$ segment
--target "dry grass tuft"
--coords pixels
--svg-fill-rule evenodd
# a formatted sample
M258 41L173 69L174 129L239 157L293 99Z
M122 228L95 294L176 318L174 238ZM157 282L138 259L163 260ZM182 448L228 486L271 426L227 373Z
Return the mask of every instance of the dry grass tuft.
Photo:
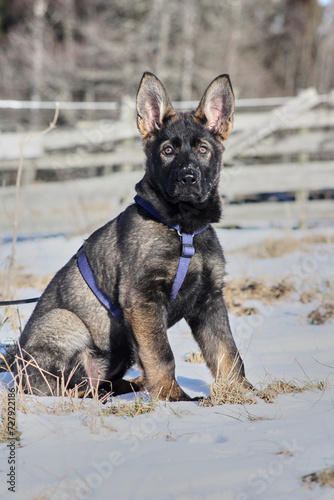
M320 244L318 243L330 244L334 242L334 236L330 235L320 234L312 234L308 236L306 236L301 240L303 244Z
M302 477L302 481L311 487L317 484L321 487L329 487L334 488L334 466L326 468L319 471L308 474Z
M305 290L301 293L300 298L301 303L306 304L318 299L320 295L318 291L319 290L313 289L307 289L309 290Z
M265 387L256 392L256 394L259 398L264 400L266 402L271 403L273 399L275 399L278 395L282 394L299 393L308 389L304 386L305 387L299 387L292 381L288 382L280 380L275 381L270 383Z
M319 307L312 311L308 314L308 320L310 324L319 325L331 320L334 318L334 303L324 303L326 304L321 304Z
M281 281L274 285L267 285L262 281L248 278L241 280L235 280L227 284L224 291L225 300L228 308L232 314L243 315L257 314L258 310L253 307L244 307L244 300L258 300L267 304L286 299L291 293L295 292L295 288L285 280Z
M160 405L160 401L158 397L149 399L144 396L138 399L137 397L134 401L127 403L123 403L119 402L107 407L103 408L102 413L103 416L107 416L114 415L124 417L129 417L133 418L138 416L150 413L156 410Z
M289 457L291 457L295 454L292 451L286 448L282 447L280 447L278 452L276 452L276 455L283 455Z
M134 401L127 403L116 402L106 408L105 403L110 401L112 397L112 392L101 395L97 388L91 386L90 389L83 391L81 387L77 386L73 389L68 388L68 381L64 382L64 377L59 377L59 383L55 394L47 397L41 397L34 394L30 385L24 389L24 371L27 364L32 364L37 367L45 377L46 372L40 368L34 360L28 361L20 359L24 366L18 368L18 373L15 378L15 404L16 410L26 414L30 413L62 416L77 413L83 425L88 426L92 433L98 433L102 427L112 431L116 431L106 422L105 418L111 415L125 417L134 417L154 411L160 403L158 398L148 399L144 397L135 399ZM0 428L0 440L6 440L6 436L7 422L6 418L7 398L7 391L5 387L0 388L0 407L1 411ZM4 355L0 353L0 358L7 371L11 373L11 368Z
M259 314L259 310L255 307L239 307L241 308L236 308L235 312L234 310L234 315L237 316L249 316L255 314Z
M16 267L11 270L10 279L8 274L8 270L0 270L0 300L8 300L15 297L16 294L11 292L11 288L15 290L25 289L30 287L32 288L36 288L41 291L45 289L52 277L52 275L40 276L24 272L24 269L20 267ZM2 323L8 322L12 326L13 330L20 330L20 319L18 316L18 307L5 307L0 309L0 328ZM18 297L20 298L24 298L24 294L23 296Z
M309 381L300 386L293 381L276 380L271 382L266 386L256 392L256 396L268 403L272 403L275 398L279 395L283 394L300 393L310 390L314 391L318 390L323 391L327 386L327 382L319 381Z
M300 240L292 237L286 237L282 239L269 238L259 243L254 244L242 249L243 251L247 251L249 255L255 258L271 258L280 257L283 255L297 251L300 247Z
M310 390L313 391L323 391L327 386L327 382L319 381L308 381L299 385L293 381L276 380L272 381L259 390L253 390L245 389L243 385L237 382L230 376L225 379L220 379L211 384L209 397L200 400L199 405L204 407L228 404L257 404L257 397L267 403L273 403L273 400L279 395L284 394L299 393Z
M289 295L295 290L293 286L284 281L280 282L275 285L271 285L269 286L260 281L248 279L242 284L241 289L246 299L252 299L261 300L268 303L271 302L285 299Z
M15 276L13 276L12 286L16 289L22 288L28 288L30 287L39 289L44 290L50 281L53 276L52 274L50 275L40 276L29 273L24 272L24 268L20 267L15 267ZM0 271L0 281L5 282L6 278L6 271ZM4 300L8 300L8 297L0 297ZM0 294L4 294L4 291L0 289Z
M227 377L226 379L220 379L211 384L210 391L210 395L206 398L199 401L199 405L205 407L209 407L226 404L256 404L257 402L255 397L249 390L245 389L242 385L231 378Z
M27 364L35 364L32 362L23 360L23 366L18 368L18 372L14 380L15 392L15 406L16 410L26 414L30 413L39 414L58 415L56 416L67 415L80 411L82 413L87 412L89 415L88 424L93 432L93 427L96 423L95 415L98 413L98 409L107 397L106 394L102 399L94 387L80 395L80 388L69 389L63 377L59 378L59 385L57 389L57 394L45 398L34 395L31 386L27 387L24 391L24 371ZM7 372L12 372L12 362L10 365L4 355L0 353L0 359ZM7 390L3 386L1 393L7 394ZM45 372L36 364L41 373L45 376Z
M273 258L280 257L289 253L304 249L307 250L310 245L319 244L332 244L334 240L333 236L317 234L318 235L311 235L300 239L290 236L279 239L275 238L268 238L260 242L244 247L238 249L238 252L245 252L254 258Z
M204 363L204 359L202 353L197 351L190 351L186 356L185 361L189 363Z

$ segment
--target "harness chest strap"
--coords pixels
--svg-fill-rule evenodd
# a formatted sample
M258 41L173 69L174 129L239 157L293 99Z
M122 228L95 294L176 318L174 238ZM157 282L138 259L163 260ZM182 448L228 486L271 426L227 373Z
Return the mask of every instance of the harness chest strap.
M190 234L188 233L181 232L179 225L172 225L163 220L150 203L147 202L136 195L134 199L136 203L143 207L143 208L160 221L169 227L177 231L180 237L182 247L181 254L177 270L172 289L171 297L171 301L174 300L182 285L188 270L191 257L195 254L195 249L193 243L193 237L207 229L207 226ZM79 269L86 283L101 302L110 312L113 316L123 322L123 314L120 308L116 306L112 300L97 285L95 277L86 257L86 256L82 246L76 254Z

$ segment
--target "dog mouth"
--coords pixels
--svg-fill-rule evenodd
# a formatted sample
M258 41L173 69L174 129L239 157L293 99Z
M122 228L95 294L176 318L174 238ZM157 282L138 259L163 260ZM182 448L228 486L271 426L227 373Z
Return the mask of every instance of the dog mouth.
M190 192L186 192L177 190L174 194L173 198L176 203L181 202L185 202L193 204L199 204L206 200L205 199L206 197L202 197L200 193Z

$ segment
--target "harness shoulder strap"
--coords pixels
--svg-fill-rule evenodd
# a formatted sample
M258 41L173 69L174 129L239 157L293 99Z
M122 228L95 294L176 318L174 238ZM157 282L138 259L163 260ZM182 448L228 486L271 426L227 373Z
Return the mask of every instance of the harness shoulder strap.
M89 287L96 296L100 301L110 312L113 316L123 322L123 314L120 308L116 306L112 300L98 287L94 274L89 264L85 253L82 246L77 255L78 267L85 281Z

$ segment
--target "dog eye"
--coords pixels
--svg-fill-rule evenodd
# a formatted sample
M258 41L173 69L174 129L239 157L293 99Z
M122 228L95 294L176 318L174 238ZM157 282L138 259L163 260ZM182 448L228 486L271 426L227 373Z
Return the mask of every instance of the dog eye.
M205 154L208 152L208 148L205 146L200 146L199 149L200 154L204 155Z
M168 156L169 155L173 154L174 151L172 147L170 146L166 146L163 151L164 151L164 154Z

